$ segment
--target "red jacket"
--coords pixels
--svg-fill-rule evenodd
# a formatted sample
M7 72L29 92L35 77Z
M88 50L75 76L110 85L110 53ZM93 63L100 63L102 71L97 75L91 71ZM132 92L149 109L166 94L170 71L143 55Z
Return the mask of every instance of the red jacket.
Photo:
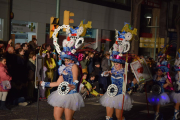
M0 91L2 92L6 92L10 90L3 90L2 84L1 86L2 81L7 81L5 80L11 81L12 80L12 76L11 78L8 74L6 65L3 65L4 64L0 63Z

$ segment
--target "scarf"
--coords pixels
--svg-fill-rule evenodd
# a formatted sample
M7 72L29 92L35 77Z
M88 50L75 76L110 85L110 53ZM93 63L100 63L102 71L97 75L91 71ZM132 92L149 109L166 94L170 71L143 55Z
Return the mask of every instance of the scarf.
M31 58L28 60L33 63L35 66L35 61L31 60L33 59Z

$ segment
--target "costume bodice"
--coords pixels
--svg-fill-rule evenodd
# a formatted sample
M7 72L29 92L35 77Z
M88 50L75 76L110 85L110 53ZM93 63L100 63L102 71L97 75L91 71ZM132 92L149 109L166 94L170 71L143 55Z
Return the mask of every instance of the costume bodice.
M124 77L123 79L124 69L118 70L120 71L115 70L114 66L111 71L112 75L111 76L111 80L112 84L114 84L118 87L118 91L117 95L122 94L123 83Z
M76 86L76 88L72 90L68 94L73 94L73 93L77 93L77 87L78 87L78 84L76 84L76 82L73 82L72 66L74 65L74 63L69 64L68 66L63 69L62 75L63 75L63 79L64 79L64 81L68 82L69 84L72 84ZM64 72L66 72L64 73ZM65 74L66 73L66 74Z
M161 88L161 93L160 94L165 92L163 87L164 83L165 85L166 79L165 77L161 77L161 79L159 80L157 80L157 75L155 75L153 79L154 83L155 84L159 85Z

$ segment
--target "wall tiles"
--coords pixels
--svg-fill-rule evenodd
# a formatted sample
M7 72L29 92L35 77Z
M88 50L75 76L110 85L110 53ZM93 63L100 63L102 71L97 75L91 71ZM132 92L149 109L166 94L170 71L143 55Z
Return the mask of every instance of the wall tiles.
M46 14L42 13L35 12L31 12L30 15L30 20L28 21L36 22L40 22L45 23L46 18Z
M23 10L13 9L14 16L14 20L28 21L30 20L30 13L32 12Z
M45 35L46 31L46 23L40 23L39 21L38 25L38 29L37 33L39 34L40 33L44 33Z
M84 6L84 3L79 1L76 1L68 3L72 5L72 8L83 10L84 9L83 4Z
M92 27L95 28L102 28L102 22L98 21L92 21Z
M44 0L44 2L47 1L46 2L49 6L51 4L56 6L57 0L49 0Z
M25 10L30 11L31 9L31 1L29 0L13 0L13 7L14 9Z
M46 13L46 3L37 2L33 1L31 1L31 11L33 12Z
M44 44L45 42L45 34L43 33L38 33L37 37L38 45L38 46Z
M46 6L46 13L51 14L56 14L56 5L48 4Z

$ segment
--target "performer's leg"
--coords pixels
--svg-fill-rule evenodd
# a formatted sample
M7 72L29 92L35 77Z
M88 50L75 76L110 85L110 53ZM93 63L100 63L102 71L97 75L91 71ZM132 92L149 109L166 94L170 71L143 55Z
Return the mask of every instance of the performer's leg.
M65 119L68 120L73 120L73 116L75 111L74 111L70 109L65 109Z
M179 107L180 103L176 103L175 106L174 115L173 120L178 120L179 111Z
M116 114L117 120L121 120L121 118L122 110L118 109L116 109ZM125 119L122 115L122 120L124 120Z
M54 116L55 120L62 120L62 118L61 118L63 114L64 110L64 108L58 107L54 107Z
M179 110L180 103L176 103L175 105L175 109L178 110Z
M107 116L112 117L114 110L114 108L106 107Z
M156 108L156 113L159 113L160 105L157 105Z

